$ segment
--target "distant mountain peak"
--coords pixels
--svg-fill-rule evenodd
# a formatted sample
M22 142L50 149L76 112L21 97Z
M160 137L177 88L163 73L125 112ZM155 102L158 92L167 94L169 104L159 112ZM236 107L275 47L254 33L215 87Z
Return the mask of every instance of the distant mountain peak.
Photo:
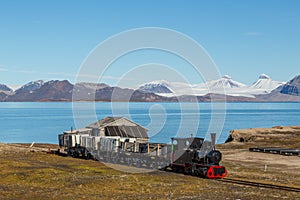
M300 75L297 76L293 78L293 79L288 82L290 84L294 84L298 86L300 85Z
M284 82L276 81L272 79L267 75L265 74L261 74L256 82L255 82L248 88L257 89L262 89L266 91L267 93L270 92L286 83Z
M169 86L170 83L168 81L164 80L155 80L147 83L145 83L140 86L149 85L160 85Z
M215 89L230 88L242 88L247 86L243 84L233 80L230 75L225 75L220 78L221 79L213 80L206 82L207 87L211 89Z
M228 75L225 75L221 77L224 79L232 79L232 77Z
M4 84L0 84L0 91L7 92L13 92L13 90L6 85Z
M261 74L259 77L259 79L271 79L268 75L264 74Z
M28 91L31 92L35 90L39 89L44 85L44 81L42 80L35 80L37 81L32 81L22 86L20 87L22 88L17 89L16 92L24 91Z
M299 75L295 77L294 78L284 85L283 86L280 92L280 93L285 94L296 96L300 96L300 75Z
M139 87L138 90L143 92L150 93L173 93L172 89L169 86L169 82L168 82L164 80L158 80L154 81L147 83L144 84Z

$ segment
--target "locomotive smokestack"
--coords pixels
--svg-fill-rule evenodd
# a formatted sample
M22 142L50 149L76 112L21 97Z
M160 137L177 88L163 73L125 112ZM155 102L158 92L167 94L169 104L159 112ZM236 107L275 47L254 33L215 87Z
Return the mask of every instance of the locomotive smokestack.
M211 149L214 149L216 141L216 133L211 133Z

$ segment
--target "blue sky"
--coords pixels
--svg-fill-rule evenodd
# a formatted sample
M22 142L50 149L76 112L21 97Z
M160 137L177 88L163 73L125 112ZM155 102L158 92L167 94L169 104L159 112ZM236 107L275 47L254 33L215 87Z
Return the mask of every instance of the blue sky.
M16 86L38 79L50 80L55 79L67 79L73 82L81 64L93 49L101 42L111 36L130 29L145 27L159 27L173 29L188 35L204 47L219 68L221 74L228 74L235 80L249 85L256 80L259 74L264 73L279 81L287 81L300 73L300 1L295 0L221 1L200 1L136 1L132 0L124 1L72 1L66 0L36 1L28 0L24 1L8 0L1 0L0 5L0 83ZM167 63L177 71L189 72L181 62L168 61L169 56L164 56L151 52L145 52L145 60L141 59L141 53L117 63L107 73L103 81L109 84L115 84L120 76L120 69L126 65L128 70L133 63L138 65L155 61L163 63ZM156 77L153 73L153 78L149 75L148 79L172 79L170 75L164 78L161 74ZM193 76L191 71L190 77L187 77L191 83L203 82ZM139 82L149 81L145 79Z

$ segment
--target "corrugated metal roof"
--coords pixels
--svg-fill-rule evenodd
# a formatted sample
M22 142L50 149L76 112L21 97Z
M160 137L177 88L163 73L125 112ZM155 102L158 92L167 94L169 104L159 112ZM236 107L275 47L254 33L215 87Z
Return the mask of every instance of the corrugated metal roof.
M120 119L122 119L122 117L107 117L103 119L102 119L87 126L87 128L99 128L107 126L107 125Z
M135 125L147 130L147 129L136 123L124 117L107 117L103 119L102 119L87 126L85 127L88 128L102 128L108 126L110 126L110 124L119 120L123 119Z
M147 130L139 126L109 126L105 127L105 135L108 136L118 136L122 137L137 138L148 138Z
M82 128L80 129L73 130L71 131L72 130L66 131L64 131L64 134L77 134L78 133L92 131L92 129L88 128Z
M97 129L101 128L105 128L105 135L108 136L116 136L134 138L148 138L147 129L126 118L120 117L107 117L103 119L93 123L87 126L87 128L93 128ZM117 122L119 119L119 123ZM120 120L125 120L125 123L124 121Z

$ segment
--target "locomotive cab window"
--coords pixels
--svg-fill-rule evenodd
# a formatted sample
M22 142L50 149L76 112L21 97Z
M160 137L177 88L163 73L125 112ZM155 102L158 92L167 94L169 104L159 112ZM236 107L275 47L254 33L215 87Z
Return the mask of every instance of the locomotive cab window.
M185 146L189 146L190 144L190 143L187 139L185 142Z
M172 143L173 150L178 150L178 141L174 139L173 138Z

